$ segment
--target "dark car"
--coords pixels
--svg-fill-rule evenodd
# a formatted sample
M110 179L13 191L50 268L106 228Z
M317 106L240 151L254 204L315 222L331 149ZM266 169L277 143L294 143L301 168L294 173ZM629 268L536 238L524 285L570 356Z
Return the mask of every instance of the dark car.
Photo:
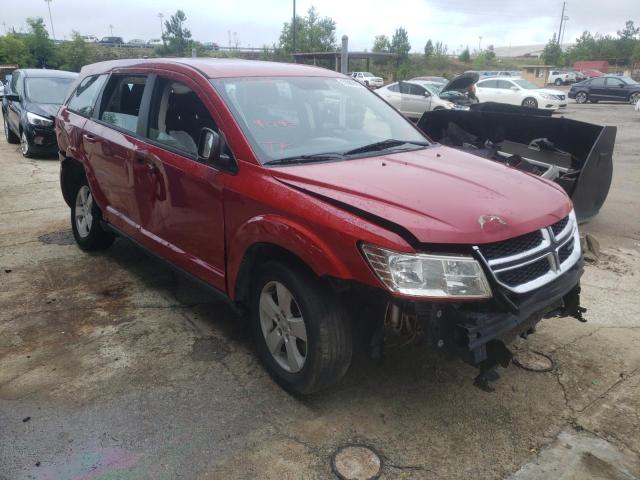
M64 101L71 84L78 74L66 71L39 69L20 69L13 72L12 78L2 102L2 108L5 136L8 143L20 143L22 154L26 157L39 154L55 154L57 150L56 138L54 128L54 118L59 107Z
M597 103L599 101L614 101L627 102L635 105L640 99L640 84L631 78L622 76L603 76L590 79L573 85L568 94L569 98L575 99L577 103L583 104L587 102Z
M106 45L114 46L115 45L120 45L124 44L124 41L122 37L113 36L109 36L107 37L103 37L99 42L99 44Z

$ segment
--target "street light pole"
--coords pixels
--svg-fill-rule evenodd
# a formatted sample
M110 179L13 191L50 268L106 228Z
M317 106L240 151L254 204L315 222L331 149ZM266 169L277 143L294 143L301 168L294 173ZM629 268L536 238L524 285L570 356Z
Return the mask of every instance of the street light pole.
M562 13L561 12L560 24L557 38L557 42L560 47L560 38L562 30L563 24L565 17L565 12L566 2L567 1L563 2Z
M293 10L292 31L293 39L292 43L293 49L293 53L296 53L296 4L296 0L293 0Z
M483 36L479 36L478 39L479 37L479 46L478 50L480 53L481 49L481 43Z
M164 34L163 29L163 20L164 16L163 13L158 13L158 15L157 15L160 20L161 32L161 36L162 38Z
M55 42L55 33L52 20L51 5L50 7L51 3L52 0L43 0L47 3L48 7L48 10L50 19L50 23L52 34L53 39Z
M113 29L114 27L111 23L109 26L110 31L110 35L113 36Z

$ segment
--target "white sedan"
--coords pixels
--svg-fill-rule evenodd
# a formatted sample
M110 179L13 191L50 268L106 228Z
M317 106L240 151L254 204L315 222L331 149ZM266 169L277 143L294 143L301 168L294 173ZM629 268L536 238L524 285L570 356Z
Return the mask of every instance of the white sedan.
M563 91L548 89L544 89L524 79L497 78L493 78L483 79L476 84L476 96L480 102L492 102L503 103L547 110L556 110L567 107L567 96Z
M374 91L407 117L416 120L421 118L423 114L427 111L446 109L461 109L468 110L468 107L462 107L442 99L437 94L436 88L428 82L419 81L402 81L391 84L378 89Z

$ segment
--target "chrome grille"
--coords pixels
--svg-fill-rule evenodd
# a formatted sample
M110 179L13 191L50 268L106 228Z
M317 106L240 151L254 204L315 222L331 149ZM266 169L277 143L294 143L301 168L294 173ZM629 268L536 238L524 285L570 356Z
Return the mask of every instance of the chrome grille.
M575 264L581 256L579 235L575 215L573 210L570 215L550 226L512 239L474 247L499 284L517 293L524 293L540 287L560 276Z

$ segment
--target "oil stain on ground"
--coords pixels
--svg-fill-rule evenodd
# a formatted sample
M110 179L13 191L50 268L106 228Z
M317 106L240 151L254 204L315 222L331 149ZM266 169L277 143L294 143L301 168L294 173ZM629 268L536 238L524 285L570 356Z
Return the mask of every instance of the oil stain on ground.
M196 339L192 347L191 359L195 361L221 361L230 353L230 349L227 343L222 339L215 337L205 337Z
M39 241L45 244L60 245L60 246L71 245L74 243L73 235L71 230L63 230L45 234L38 237Z

